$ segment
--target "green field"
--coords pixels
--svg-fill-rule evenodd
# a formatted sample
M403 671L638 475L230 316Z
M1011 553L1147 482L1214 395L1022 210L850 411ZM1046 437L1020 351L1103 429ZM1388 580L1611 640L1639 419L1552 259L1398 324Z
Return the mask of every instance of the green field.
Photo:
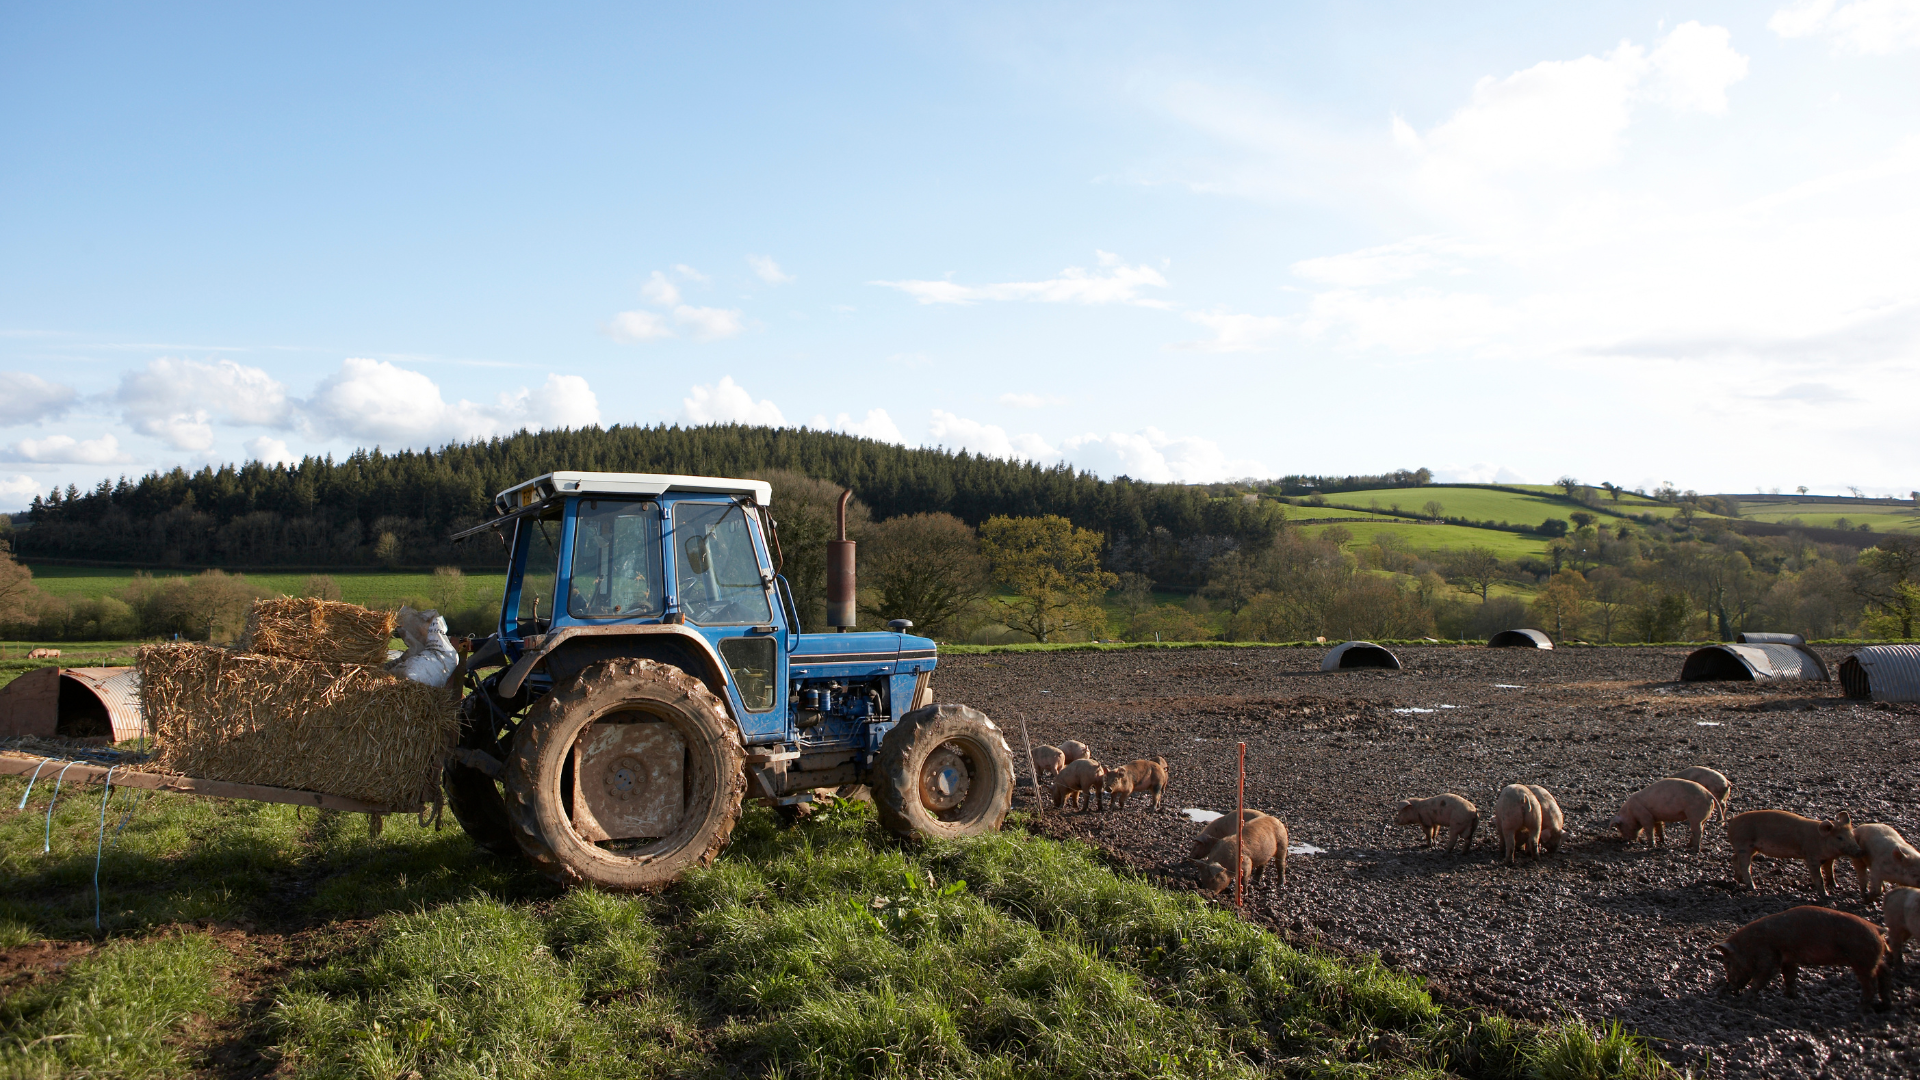
M1536 524L1548 518L1567 520L1570 513L1582 508L1545 494L1550 491L1557 494L1559 489L1541 487L1542 495L1527 495L1472 486L1429 485L1422 487L1343 492L1326 496L1331 507L1336 506L1367 510L1376 500L1382 512L1397 503L1405 513L1424 514L1423 506L1430 500L1443 504L1442 516L1463 517L1479 521L1507 521L1517 524ZM1664 518L1677 512L1677 506L1626 493L1616 502L1601 491L1600 510L1633 515L1650 513Z
M350 570L327 572L340 587L344 601L370 606L391 606L405 600L431 597L433 578L431 573ZM63 566L28 562L36 585L46 593L71 599L90 598L120 594L134 578L135 571L128 569ZM298 595L310 574L306 572L245 574L247 580L275 594ZM505 584L505 573L467 572L467 603L499 595ZM168 572L156 571L155 577L177 576Z
M1503 560L1545 556L1546 537L1536 535L1443 524L1384 522L1344 522L1337 525L1354 534L1349 549L1371 545L1378 534L1387 533L1398 535L1400 546L1412 551L1446 549L1461 551L1477 546L1494 550Z
M1331 506L1302 505L1288 505L1285 509L1287 520L1307 522L1318 519L1341 519L1367 515L1369 512Z
M1761 502L1743 503L1742 514L1743 519L1780 524L1796 522L1807 527L1821 528L1856 527L1867 523L1875 532L1920 532L1920 507L1870 504L1852 507L1830 501L1781 503L1773 501Z

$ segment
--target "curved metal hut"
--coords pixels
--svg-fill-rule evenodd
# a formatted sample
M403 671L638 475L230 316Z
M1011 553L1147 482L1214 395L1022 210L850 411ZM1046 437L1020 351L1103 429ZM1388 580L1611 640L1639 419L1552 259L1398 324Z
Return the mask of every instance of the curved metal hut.
M1321 665L1321 671L1349 669L1377 669L1400 670L1402 666L1397 657L1390 651L1383 647L1367 641L1349 641L1335 647L1324 656Z
M1542 630L1521 628L1502 631L1492 636L1486 644L1490 647L1509 647L1532 648L1551 651L1554 647L1552 640Z
M68 668L46 667L27 672L0 690L0 735L22 735L53 736L113 743L142 735L138 674L134 668Z
M1808 647L1781 643L1747 644L1732 643L1712 645L1695 651L1686 658L1679 681L1739 681L1762 682L1791 681L1828 681L1829 675L1823 660Z
M1847 696L1853 698L1895 702L1920 702L1920 646L1901 644L1862 647L1846 657L1840 664L1839 679Z
M1805 646L1805 640L1801 635L1788 633L1756 632L1743 632L1736 635L1735 642L1746 644L1784 644L1796 646Z

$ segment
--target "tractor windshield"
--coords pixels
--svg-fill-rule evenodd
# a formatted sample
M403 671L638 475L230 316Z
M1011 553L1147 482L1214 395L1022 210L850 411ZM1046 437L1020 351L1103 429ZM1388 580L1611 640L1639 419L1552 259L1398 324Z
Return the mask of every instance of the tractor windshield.
M681 502L674 509L679 603L690 621L700 625L766 624L772 621L767 591L744 511L738 503L705 503Z
M517 543L526 549L517 612L519 633L541 633L550 622L554 611L553 593L558 566L558 547L562 526L560 510L556 507L537 518L522 519L519 524Z
M576 517L568 611L573 618L623 618L657 616L663 611L664 581L661 559L661 515L657 503L601 500L582 500Z

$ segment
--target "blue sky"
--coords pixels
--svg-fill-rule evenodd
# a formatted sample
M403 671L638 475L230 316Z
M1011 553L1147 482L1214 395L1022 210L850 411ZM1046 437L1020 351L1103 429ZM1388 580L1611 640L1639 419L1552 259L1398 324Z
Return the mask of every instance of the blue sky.
M1586 480L1732 491L1795 486L1904 494L1920 485L1920 0L1785 0L1772 4L1449 5L1397 4L556 6L0 4L0 510L54 487L180 465L437 443L537 426L730 420L806 424L1171 481L1428 466L1450 479Z

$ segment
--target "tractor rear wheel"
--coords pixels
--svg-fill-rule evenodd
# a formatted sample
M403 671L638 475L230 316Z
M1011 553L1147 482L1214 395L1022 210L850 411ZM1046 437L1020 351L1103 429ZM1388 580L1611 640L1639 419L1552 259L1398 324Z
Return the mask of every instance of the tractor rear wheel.
M688 868L709 864L728 838L738 818L746 783L739 731L720 702L701 681L678 668L643 659L617 659L594 664L538 705L516 733L505 774L506 804L519 847L540 872L566 885L589 884L613 890L650 891L666 887ZM618 814L631 810L644 823L621 826Z
M872 792L879 820L891 831L902 836L956 837L976 835L999 830L1010 807L1014 784L1012 755L1003 735L986 715L966 705L940 704L909 711L883 738L873 770Z

